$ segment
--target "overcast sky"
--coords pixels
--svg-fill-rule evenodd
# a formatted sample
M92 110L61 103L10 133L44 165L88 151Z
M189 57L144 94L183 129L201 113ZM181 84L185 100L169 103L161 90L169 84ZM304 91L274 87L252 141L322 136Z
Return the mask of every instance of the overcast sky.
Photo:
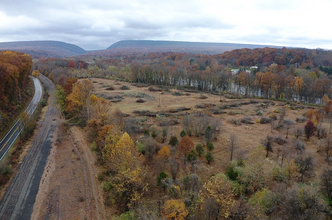
M330 26L331 18L332 0L280 0L276 1L264 0L165 0L70 0L0 0L0 42L35 40L57 40L75 44L87 50L103 49L120 40L132 39L149 40L166 40L199 42L246 43L317 48L332 49L332 30Z

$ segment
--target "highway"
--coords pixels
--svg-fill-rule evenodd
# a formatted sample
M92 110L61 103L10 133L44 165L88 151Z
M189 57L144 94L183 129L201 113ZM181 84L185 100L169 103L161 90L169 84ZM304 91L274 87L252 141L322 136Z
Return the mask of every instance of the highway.
M0 161L3 159L11 147L18 137L23 128L23 122L22 122L18 119L9 131L5 136L0 142ZM31 76L33 80L35 88L35 92L34 96L32 100L25 111L28 115L32 115L41 99L42 95L42 89L40 81L36 78Z

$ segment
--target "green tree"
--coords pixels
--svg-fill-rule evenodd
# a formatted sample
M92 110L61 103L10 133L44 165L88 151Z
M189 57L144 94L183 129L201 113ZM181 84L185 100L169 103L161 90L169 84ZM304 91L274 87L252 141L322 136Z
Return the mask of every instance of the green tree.
M60 108L62 112L64 112L66 108L66 95L64 90L62 86L60 85L56 85L56 93L57 103L58 103Z

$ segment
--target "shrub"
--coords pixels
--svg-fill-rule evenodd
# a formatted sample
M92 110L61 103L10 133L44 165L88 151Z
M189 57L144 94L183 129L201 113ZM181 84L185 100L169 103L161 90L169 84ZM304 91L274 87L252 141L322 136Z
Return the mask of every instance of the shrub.
M235 163L231 163L227 166L226 171L225 173L228 178L234 181L236 180L239 174L236 168L236 164Z
M167 178L168 177L169 177L165 171L163 171L159 173L157 180L157 185L160 186L162 182L161 181Z
M168 144L174 147L179 143L177 137L175 136L171 136Z
M147 136L149 136L149 130L145 129L144 131L144 135Z
M139 142L137 142L137 148L140 153L144 155L145 153L145 145L143 143Z
M207 145L207 149L210 151L212 151L214 148L214 146L212 142L209 142Z
M285 144L286 143L287 143L284 139L279 136L277 136L273 138L273 141L278 144L281 145Z
M209 165L213 160L214 162L214 157L212 153L212 151L211 153L210 151L206 153L205 157Z
M183 129L180 134L181 137L183 137L187 135L185 131Z
M130 88L128 86L124 85L119 88L122 90L130 90Z
M197 153L198 153L199 156L203 155L205 150L204 149L202 145L201 144L197 144L195 148Z
M271 119L264 117L263 116L260 120L260 124L267 124L271 122Z
M111 183L107 181L103 181L101 185L101 189L102 188L104 192L109 192L112 188L112 184Z
M187 161L193 161L197 160L198 153L197 153L195 149L194 149L190 151L187 156Z

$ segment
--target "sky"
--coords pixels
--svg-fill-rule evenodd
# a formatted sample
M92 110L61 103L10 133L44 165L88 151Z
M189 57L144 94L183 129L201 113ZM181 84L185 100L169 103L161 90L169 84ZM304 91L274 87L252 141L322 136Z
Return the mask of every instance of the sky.
M86 0L0 0L0 42L46 40L55 40L75 44L86 50L94 50L105 49L115 42L122 40L157 40L203 42L226 43L242 43L283 46L332 49L332 29L330 28L332 0L277 0L185 0Z

